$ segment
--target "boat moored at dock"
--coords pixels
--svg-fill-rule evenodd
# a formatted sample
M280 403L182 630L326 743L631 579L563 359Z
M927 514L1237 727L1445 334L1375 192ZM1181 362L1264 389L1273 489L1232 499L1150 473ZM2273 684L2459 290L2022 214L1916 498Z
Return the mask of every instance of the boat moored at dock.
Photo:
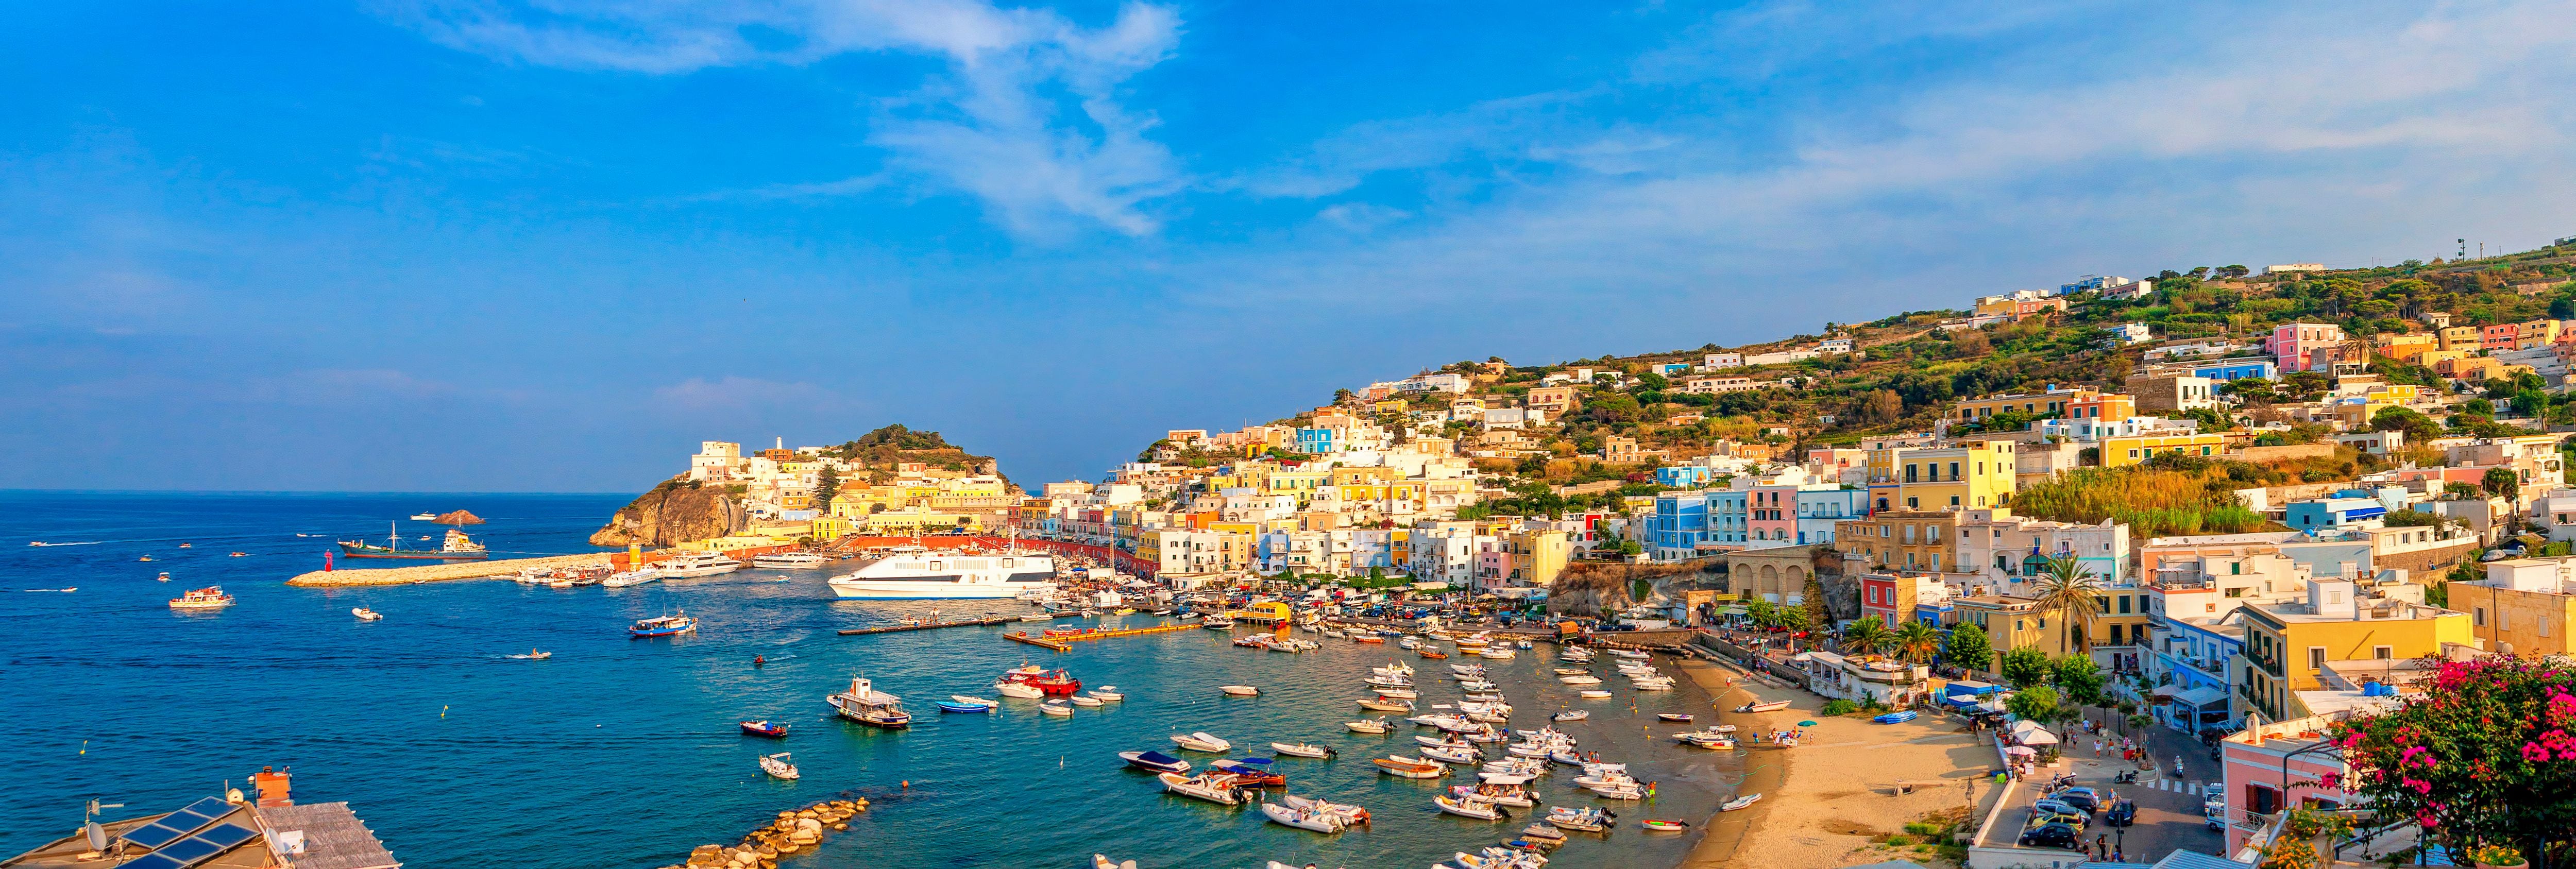
M651 568L660 578L668 579L692 578L730 573L743 568L741 562L720 553L702 552L684 552L651 564Z
M1002 599L1054 588L1055 564L1051 556L1014 550L996 555L912 550L868 560L851 572L830 578L827 582L839 599L867 600Z
M828 559L819 554L807 552L785 552L765 554L754 556L751 562L751 567L763 569L819 569L826 566Z

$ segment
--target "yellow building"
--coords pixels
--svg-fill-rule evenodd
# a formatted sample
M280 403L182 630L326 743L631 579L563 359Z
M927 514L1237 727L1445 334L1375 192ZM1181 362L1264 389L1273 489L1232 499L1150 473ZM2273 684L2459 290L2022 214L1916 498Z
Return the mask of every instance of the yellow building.
M1550 586L1571 560L1573 545L1566 532L1553 530L1515 531L1501 536L1500 545L1510 565L1504 579L1508 584Z
M2063 628L2051 628L2056 614L2041 610L2036 599L2009 595L1980 595L1958 598L1952 605L1960 622L1978 625L1988 637L1996 659L1979 668L1989 674L2000 672L1999 661L2005 653L2022 648L2035 648L2052 657L2066 652Z
M818 541L828 542L849 534L852 526L847 520L834 517L818 517L810 521L808 534Z
M1996 395L1958 401L1950 417L1960 421L1972 421L2000 413L2018 412L2033 416L2041 416L2064 412L2070 404L2079 401L2098 400L2102 394L2093 390L2073 389L2060 389L2041 393Z
M861 534L889 536L899 536L960 530L981 531L980 518L974 514L947 513L920 508L903 508L889 510L850 519Z
M2456 326L2440 329L2437 334L2439 349L2445 351L2475 352L2483 347L2483 340L2481 328L2474 326Z
M1902 508L1874 511L1869 517L1836 522L1835 546L1848 556L1858 555L1872 569L1937 572L1959 570L1956 551L1959 524L1965 511L1942 509L1907 510Z
M2508 559L2486 563L2486 580L2450 583L2450 603L2469 614L2473 633L2489 650L2529 657L2570 653L2576 646L2576 574L2576 556L2538 559Z
M2329 688L2323 678L2329 661L2409 659L2439 653L2444 643L2474 644L2470 614L2399 600L2365 597L2354 583L2334 580L2311 580L2306 601L2290 603L2246 603L2237 609L2245 629L2244 645L2231 674L2239 711L2255 711L2267 720L2278 721L2307 714L2296 693Z
M2225 449L2228 440L2223 433L2193 433L2174 435L2144 435L2103 438L2099 446L2102 467L2113 468L2139 464L2149 457L2161 453L2172 453L2196 456L2215 456Z
M1936 510L1953 507L1972 508L2002 506L2016 490L2017 478L2013 443L1999 440L1971 442L1959 446L1940 448L1893 447L1870 450L1866 459L1873 509Z

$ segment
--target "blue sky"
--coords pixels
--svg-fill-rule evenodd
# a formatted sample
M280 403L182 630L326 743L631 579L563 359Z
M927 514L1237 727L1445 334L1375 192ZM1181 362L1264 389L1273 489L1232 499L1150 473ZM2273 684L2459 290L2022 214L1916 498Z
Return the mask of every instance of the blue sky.
M0 488L640 490L705 438L837 442L889 421L945 431L1024 481L1094 475L1168 428L1229 426L1286 415L1342 387L1490 354L1527 362L1752 341L2091 274L2299 260L2349 264L2448 254L2454 237L2520 250L2575 233L2576 9L2560 3L2072 4L1089 3L362 0L354 4L76 3L0 9L0 437Z

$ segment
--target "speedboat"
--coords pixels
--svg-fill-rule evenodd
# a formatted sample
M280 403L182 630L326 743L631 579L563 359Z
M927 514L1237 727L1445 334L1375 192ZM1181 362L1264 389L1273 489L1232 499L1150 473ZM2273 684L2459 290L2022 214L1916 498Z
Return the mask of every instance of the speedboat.
M1640 822L1639 826L1649 832L1679 832L1686 831L1690 826L1686 821L1672 820L1649 819Z
M1791 703L1788 699L1768 702L1748 703L1737 707L1734 711L1738 713L1756 713L1778 711L1788 708Z
M1250 793L1234 786L1235 776L1214 773L1193 777L1167 772L1156 776L1164 785L1167 792L1230 806L1241 805L1250 799Z
M799 771L789 762L790 754L782 752L774 755L766 755L759 758L759 766L764 772L773 777L784 780L795 780L799 778Z
M1590 710L1570 710L1557 713L1552 716L1552 720L1560 722L1586 720L1590 714Z
M1693 714L1683 713L1659 713L1657 716L1659 720L1670 722L1681 722L1685 723L1692 722L1694 718Z
M1061 700L1051 700L1039 704L1039 711L1050 716L1067 717L1074 715L1073 709Z
M1346 722L1345 727L1351 731L1365 734L1380 735L1390 732L1391 728L1383 719L1371 719Z
M1761 799L1762 794L1755 793L1737 797L1721 805L1721 811L1734 811L1749 807Z
M1453 798L1447 795L1435 796L1435 802L1442 812L1480 820L1495 821L1507 820L1510 816L1507 811L1489 801L1470 798L1463 799Z
M1300 829L1329 834L1341 832L1347 824L1343 819L1333 815L1306 812L1281 804L1264 802L1261 807L1263 812L1271 822Z
M1302 743L1295 744L1274 742L1270 744L1276 754L1284 756L1321 759L1337 756L1337 751L1331 748Z
M739 726L745 734L774 738L782 738L787 735L788 729L786 725L774 723L765 720L739 722Z
M1231 742L1203 732L1195 732L1187 735L1174 735L1170 738L1181 749L1211 753L1221 753L1231 750Z
M1095 697L1079 695L1073 695L1063 699L1073 705L1084 707L1099 707L1104 705L1103 701Z
M352 615L363 621L373 621L383 619L383 615L371 609L362 607L352 609Z
M1579 692L1578 696L1584 699L1607 699L1613 696L1609 690L1586 690Z
M1371 761L1384 774L1401 777L1421 779L1436 778L1447 774L1448 770L1445 765L1402 756L1391 756L1387 758L1376 758Z
M1105 701L1123 701L1127 696L1123 693L1115 690L1115 686L1105 685L1087 692L1090 696Z
M1259 690L1256 686L1242 685L1223 685L1217 687L1220 691L1230 696L1255 696L1259 694Z
M642 638L665 637L694 632L697 626L696 619L682 614L637 620L629 629L631 637Z
M975 705L987 707L996 707L1000 704L996 701L969 695L951 695L951 700L960 705Z
M1119 752L1119 756L1132 766L1157 772L1174 773L1185 772L1191 768L1191 763L1186 760L1150 750Z
M1342 819L1345 826L1369 823L1370 811L1357 805L1333 803L1321 799L1294 795L1284 795L1280 801L1289 807L1303 812L1335 816Z
M964 703L949 701L935 701L934 705L943 713L989 713L995 708L991 705L980 703Z

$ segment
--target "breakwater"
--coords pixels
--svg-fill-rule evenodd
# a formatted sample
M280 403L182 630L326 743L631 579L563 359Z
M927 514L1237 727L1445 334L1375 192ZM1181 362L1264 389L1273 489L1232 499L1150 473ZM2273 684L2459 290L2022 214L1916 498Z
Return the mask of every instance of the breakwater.
M569 567L602 566L611 564L607 553L433 564L389 568L347 569L308 572L288 579L286 585L302 587L356 587L395 585L486 578L513 575L530 568L553 570Z

